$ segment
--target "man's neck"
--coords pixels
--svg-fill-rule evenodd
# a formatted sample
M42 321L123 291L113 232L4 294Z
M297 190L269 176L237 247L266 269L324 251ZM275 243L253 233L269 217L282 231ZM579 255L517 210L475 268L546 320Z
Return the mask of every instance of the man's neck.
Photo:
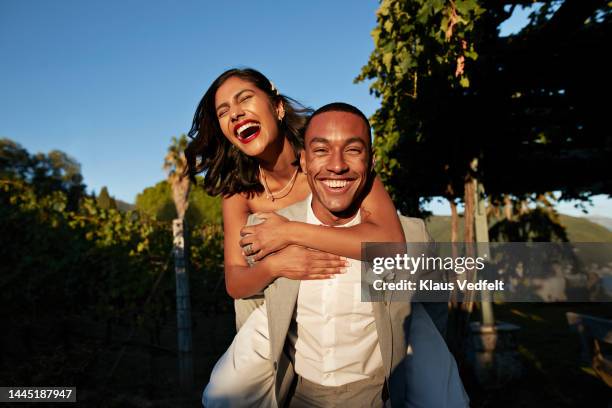
M358 212L359 206L353 205L348 209L341 213L334 213L325 208L316 197L313 196L311 206L313 213L319 221L325 225L332 226L338 226L343 225L349 222L354 219Z

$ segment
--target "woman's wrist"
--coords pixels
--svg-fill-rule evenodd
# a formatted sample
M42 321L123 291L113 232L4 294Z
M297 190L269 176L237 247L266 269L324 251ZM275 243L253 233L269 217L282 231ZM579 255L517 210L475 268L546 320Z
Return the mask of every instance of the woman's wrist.
M301 232L301 227L304 223L293 221L288 221L286 227L282 229L281 235L283 243L284 243L284 247L291 245L297 245L297 238Z
M264 273L268 276L271 281L279 277L279 273L278 269L275 264L274 260L274 256L268 256L259 261L258 263L260 268L263 268Z

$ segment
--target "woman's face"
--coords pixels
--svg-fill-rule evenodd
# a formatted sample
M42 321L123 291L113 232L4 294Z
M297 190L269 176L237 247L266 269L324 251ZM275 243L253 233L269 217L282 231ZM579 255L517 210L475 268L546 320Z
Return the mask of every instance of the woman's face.
M225 137L241 151L250 156L258 156L263 154L267 147L277 140L279 135L278 121L285 114L281 103L278 107L273 107L267 94L250 82L235 76L226 80L217 90L215 98L215 108L220 127Z

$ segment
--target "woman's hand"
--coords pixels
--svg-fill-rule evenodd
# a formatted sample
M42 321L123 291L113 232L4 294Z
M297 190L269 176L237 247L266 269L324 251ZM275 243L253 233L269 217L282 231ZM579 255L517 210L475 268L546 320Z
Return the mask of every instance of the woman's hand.
M286 247L291 244L287 234L289 229L288 227L290 222L288 219L273 212L256 213L255 215L264 221L260 224L243 227L240 232L241 236L240 245L242 247L244 254L248 256L252 255L253 261L258 261L270 254Z
M312 280L333 278L337 274L346 272L349 263L345 258L335 255L295 245L290 245L266 258L263 262L268 263L267 268L271 270L274 278L283 277L296 280Z

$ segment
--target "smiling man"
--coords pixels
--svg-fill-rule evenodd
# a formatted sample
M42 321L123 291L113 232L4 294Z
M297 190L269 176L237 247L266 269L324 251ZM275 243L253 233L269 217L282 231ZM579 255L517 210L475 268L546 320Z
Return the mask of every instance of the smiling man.
M271 360L274 371L274 398L280 407L287 397L291 408L360 406L375 407L391 406L412 407L467 407L468 400L458 375L457 366L444 341L422 305L408 302L361 302L361 266L358 260L350 259L347 272L328 280L308 280L300 281L278 278L265 291ZM312 193L308 199L278 212L291 220L347 228L363 221L360 206L374 179L370 126L364 114L352 105L333 102L313 112L306 129L303 152L300 159L302 171L306 174ZM408 242L428 242L430 238L421 219L404 218L404 234ZM295 388L289 393L290 383Z
M389 402L391 406L412 407L466 407L468 403L455 363L438 331L422 306L417 304L413 310L410 302L361 302L361 265L359 260L350 259L346 272L324 280L297 280L279 277L264 290L265 302L254 310L247 307L235 309L240 321L245 321L228 350L216 365L204 394L203 402L207 407L287 406L295 408L310 407L382 407ZM343 103L331 103L314 112L307 124L300 164L313 194L303 201L277 211L287 220L338 227L348 227L362 223L361 204L374 179L370 127L364 114L353 106ZM405 218L403 224L406 240L410 242L428 242L430 238L422 220ZM268 256L287 257L288 247ZM262 222L253 214L247 222L252 225ZM256 227L242 229L252 235Z

